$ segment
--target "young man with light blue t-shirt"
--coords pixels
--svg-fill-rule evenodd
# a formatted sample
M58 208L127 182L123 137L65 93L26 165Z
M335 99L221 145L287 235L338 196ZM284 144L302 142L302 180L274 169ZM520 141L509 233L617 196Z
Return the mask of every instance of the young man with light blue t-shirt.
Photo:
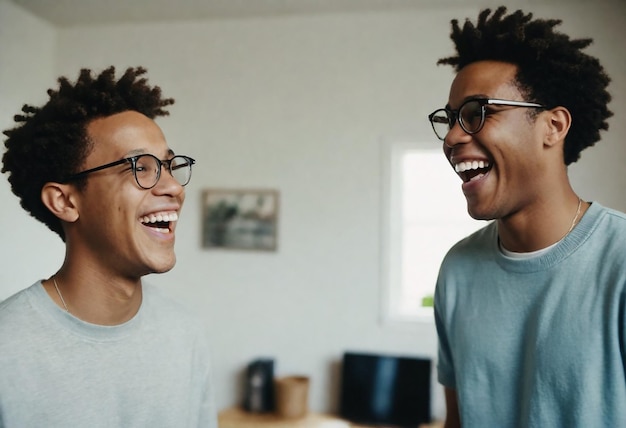
M591 43L590 39L574 40L554 29L561 21L536 19L520 11L508 14L503 6L494 11L482 10L477 23L452 21L452 36L458 54L438 61L453 66L457 73L452 83L446 107L428 116L450 164L461 179L469 213L474 219L495 220L482 229L456 244L447 254L441 266L435 294L435 317L439 340L438 378L445 388L447 411L445 427L626 427L626 215L580 198L570 185L566 166L579 159L580 152L600 140L600 130L608 129L610 95L606 89L610 80L598 60L581 51Z

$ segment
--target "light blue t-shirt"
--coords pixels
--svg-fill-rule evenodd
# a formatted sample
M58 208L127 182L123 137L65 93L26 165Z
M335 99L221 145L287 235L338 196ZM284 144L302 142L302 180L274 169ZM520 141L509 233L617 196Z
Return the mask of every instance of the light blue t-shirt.
M530 259L516 259L504 256L498 247L497 226L494 222L455 245L449 252L441 266L435 297L435 316L439 339L438 377L441 384L457 390L461 420L464 428L549 427L626 427L626 215L593 203L575 229L550 250Z
M86 323L63 311L52 301L40 281L0 303L0 428L44 427L49 428L153 428L217 427L209 369L210 359L206 336L184 309L160 294L156 288L143 285L142 303L139 311L131 320L119 326L103 326Z

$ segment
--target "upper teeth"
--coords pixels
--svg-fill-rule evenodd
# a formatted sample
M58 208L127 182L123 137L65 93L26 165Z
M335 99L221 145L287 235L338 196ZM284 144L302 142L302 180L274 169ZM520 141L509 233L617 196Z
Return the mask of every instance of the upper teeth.
M475 161L469 161L461 162L457 163L454 167L456 172L458 173L463 172L469 170L473 170L481 168L489 167L489 163L481 160L479 161L473 160Z
M176 212L172 212L170 213L159 213L147 215L141 218L141 222L144 223L167 222L178 221L178 216Z

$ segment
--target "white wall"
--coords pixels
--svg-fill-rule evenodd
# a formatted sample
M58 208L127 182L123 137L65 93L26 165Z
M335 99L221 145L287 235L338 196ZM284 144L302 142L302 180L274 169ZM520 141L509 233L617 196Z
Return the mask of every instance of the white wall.
M241 395L241 372L249 361L258 356L275 357L277 375L303 373L312 376L311 409L321 411L337 410L337 362L347 349L431 356L436 355L436 337L432 323L401 328L380 323L381 172L380 142L395 137L437 144L425 115L446 103L452 70L434 65L438 58L454 53L448 36L450 18L476 17L478 7L451 9L440 8L411 11L329 15L57 29L58 46L32 46L35 40L2 37L0 88L11 87L12 97L0 100L5 121L25 101L39 101L35 95L56 84L49 70L54 61L54 76L63 74L75 78L80 67L145 65L151 81L177 100L170 117L159 121L175 151L190 154L198 160L177 235L178 266L168 274L148 278L201 313L212 337L219 408L237 403ZM274 253L206 251L200 247L200 194L205 187L272 187L282 192L278 250ZM61 260L60 241L24 216L5 181L0 183L3 198L0 285L0 298L54 272ZM599 56L614 79L612 108L618 118L626 113L625 84L626 71L620 45L626 26L623 2L611 4L532 7L538 16L564 18L563 30L580 37L591 36L597 41L589 51ZM624 163L626 158L624 121L612 119L610 132L571 171L575 186L584 197L626 211ZM53 52L42 75L24 77L21 70L4 71L4 64L28 50ZM33 19L0 2L1 11L14 13L11 34ZM444 407L438 387L434 413L441 415ZM35 32L48 36L49 28L43 24Z
M8 2L0 0L0 131L13 127L13 116L19 112L24 103L39 105L47 99L46 90L54 84L56 78L55 65L57 32L55 28ZM28 215L19 205L19 201L11 192L6 175L2 174L0 181L0 199L2 207L0 213L0 300L57 270L63 260L64 250L61 240L48 230L44 225ZM4 154L4 134L0 150Z

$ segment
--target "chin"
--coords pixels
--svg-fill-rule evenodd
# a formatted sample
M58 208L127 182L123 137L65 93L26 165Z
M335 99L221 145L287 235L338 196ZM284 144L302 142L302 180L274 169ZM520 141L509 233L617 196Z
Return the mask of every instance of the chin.
M492 220L496 218L496 217L493 212L481 211L481 210L474 207L468 206L468 213L473 219L478 220Z
M157 273L155 274L165 273L171 270L175 266L176 262L176 258L174 257L170 259L154 262L149 265L150 273Z
M162 268L156 269L151 273L160 274L165 273L171 270L174 266L175 265L172 265L166 268Z
M482 220L486 221L493 220L496 218L494 216L486 215L475 215L470 213L470 216L475 220Z

